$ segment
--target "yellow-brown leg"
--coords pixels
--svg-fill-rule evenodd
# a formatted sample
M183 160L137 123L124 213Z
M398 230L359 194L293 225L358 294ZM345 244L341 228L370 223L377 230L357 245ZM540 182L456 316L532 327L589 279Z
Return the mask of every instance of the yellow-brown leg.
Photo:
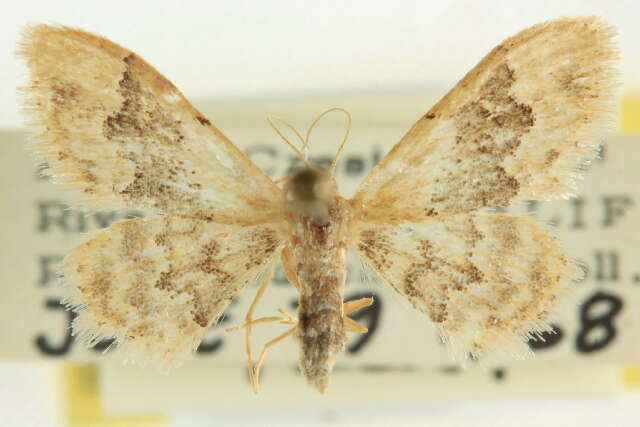
M344 303L343 308L344 315L343 318L344 326L346 331L351 332L364 333L368 332L368 328L351 318L347 316L352 313L368 306L372 305L374 301L372 297L368 297L350 301Z
M244 329L250 326L261 323L266 323L277 322L283 324L290 324L292 325L297 323L297 318L291 315L282 309L277 309L283 316L271 316L254 319L249 323L245 323L231 328L226 329L225 332L234 332L241 329Z
M253 372L250 378L252 381L252 385L254 392L259 393L259 379L260 369L263 363L269 348L293 334L297 330L298 325L296 324L295 326L289 329L289 330L270 341L265 344L256 364Z
M245 318L244 324L225 330L228 332L233 332L241 329L245 329L245 345L248 358L249 376L252 387L256 393L259 391L259 373L269 348L293 334L297 327L297 319L281 308L278 310L283 316L261 317L263 318L253 319L253 315L255 308L265 291L273 275L275 263L273 263L270 268L261 281L260 287L253 301ZM251 327L255 324L277 322L284 324L295 324L292 328L265 344L261 353L255 365L253 363L250 338L251 336ZM361 298L361 299L345 302L343 308L345 329L350 332L366 333L368 329L356 321L348 317L348 315L358 310L373 304L373 298Z
M351 301L345 302L343 307L345 316L350 314L361 309L371 305L374 303L374 299L371 297L364 297L366 298L361 298L357 300L353 300Z
M270 283L274 273L276 262L276 260L274 260L262 277L259 288L255 296L245 317L245 350L247 354L248 361L249 377L251 383L253 384L254 380L253 376L254 370L251 347L251 326L253 323L253 314L258 303Z
M301 286L298 279L295 269L294 265L292 249L288 246L285 246L282 251L281 255L283 271L285 275L291 284L299 291L301 290Z

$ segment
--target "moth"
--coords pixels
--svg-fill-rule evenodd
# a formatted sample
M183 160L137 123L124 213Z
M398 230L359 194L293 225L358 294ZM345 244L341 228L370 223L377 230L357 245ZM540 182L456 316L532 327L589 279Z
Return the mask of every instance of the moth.
M179 92L177 88L138 55L102 37L63 26L36 25L25 29L17 51L31 72L28 85L22 89L24 109L38 131L30 147L48 164L54 180L71 190L78 205L91 210L140 208L153 215L120 221L94 234L65 257L62 269L68 292L66 303L78 313L72 330L90 345L110 336L129 351L130 358L174 365L191 354L237 294L250 282L261 282L244 324L251 382L257 391L259 370L268 347L291 335L300 345L300 370L310 385L324 394L337 357L343 352L347 333L367 331L348 315L371 303L371 299L343 302L346 250L353 249L389 285L435 325L456 356L479 358L493 351L524 351L527 339L550 329L546 316L569 287L576 270L559 241L533 219L497 213L489 209L525 199L544 200L573 195L582 164L593 156L600 139L613 122L616 79L614 29L596 17L559 19L532 26L499 44L412 127L368 175L350 200L340 196L333 173L345 140L328 170L308 162L308 134L299 147L288 141L305 165L283 180L275 181L260 170ZM252 316L278 261L300 295L297 317L283 311L280 316L256 319ZM252 358L250 333L253 325L270 321L287 324L289 329L266 345L256 364Z

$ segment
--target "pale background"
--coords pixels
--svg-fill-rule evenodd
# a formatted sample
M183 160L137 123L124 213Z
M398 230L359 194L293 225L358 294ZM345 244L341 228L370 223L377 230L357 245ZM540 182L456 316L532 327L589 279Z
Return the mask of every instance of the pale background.
M444 92L497 43L520 30L537 22L565 15L600 15L620 29L620 42L623 58L621 66L625 91L640 91L640 34L639 30L640 6L637 1L397 1L166 1L64 1L46 2L4 0L0 22L0 128L13 129L23 127L16 106L15 86L23 82L24 68L14 58L13 53L20 28L30 22L62 23L99 33L139 53L171 80L196 104L210 100L262 98L348 92L358 93L428 89ZM542 400L533 402L479 404L453 402L443 407L406 408L398 413L320 412L269 420L253 420L255 425L327 425L570 425L593 426L605 425L632 426L640 417L637 401L599 402ZM10 426L47 426L53 423L56 404L52 392L54 381L49 364L0 363L0 424ZM250 411L249 407L242 409L237 419L218 419L218 425L250 425ZM197 417L191 419L183 415L181 425L212 425Z
M25 0L15 1L3 0L0 26L0 127L18 128L22 122L17 112L15 86L24 80L24 68L12 55L21 26L30 23L60 23L102 34L140 54L172 81L193 101L245 97L261 97L345 91L377 91L394 89L437 88L444 90L453 84L493 47L505 38L537 22L568 15L600 15L620 29L620 43L623 54L622 69L625 87L640 89L640 35L638 29L640 5L637 1L427 1L376 0L354 1L159 1L111 0L107 2L58 0L49 2Z

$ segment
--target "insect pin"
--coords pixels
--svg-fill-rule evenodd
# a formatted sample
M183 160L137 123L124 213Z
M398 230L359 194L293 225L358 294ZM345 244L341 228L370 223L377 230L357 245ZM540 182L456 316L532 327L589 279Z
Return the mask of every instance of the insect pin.
M573 195L579 165L594 156L598 143L613 121L616 83L614 29L598 18L563 18L535 25L500 43L426 114L419 119L362 182L351 200L340 196L333 174L349 131L328 171L311 165L306 156L311 126L299 149L282 135L306 165L279 183L268 177L182 96L177 88L138 55L100 36L62 26L37 25L26 28L17 50L30 70L30 83L22 89L25 111L38 131L30 148L48 164L54 180L70 189L76 204L90 210L137 208L149 212L151 216L120 221L95 233L69 253L62 264L68 303L78 313L72 329L90 345L110 337L135 360L154 360L171 367L189 356L236 295L260 276L260 286L244 325L252 385L257 391L259 368L269 347L294 334L301 348L300 369L310 385L325 393L335 360L344 349L346 332L367 330L348 316L372 300L343 301L346 249L353 249L383 280L435 324L454 356L478 358L492 351L527 352L526 339L550 329L546 318L577 273L559 241L531 218L488 212L488 208L527 199L544 200ZM278 261L300 296L297 316L282 311L280 316L254 319L253 314ZM269 321L283 322L290 329L268 343L254 365L250 344L252 326Z

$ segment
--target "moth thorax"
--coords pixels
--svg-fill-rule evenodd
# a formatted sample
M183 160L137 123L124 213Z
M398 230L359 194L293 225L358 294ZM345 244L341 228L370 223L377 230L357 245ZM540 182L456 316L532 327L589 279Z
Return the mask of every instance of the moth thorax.
M335 182L331 176L324 172L313 168L306 168L297 172L288 180L287 191L287 199L291 208L301 214L313 216L317 219L326 217L329 205L333 203L337 190Z

